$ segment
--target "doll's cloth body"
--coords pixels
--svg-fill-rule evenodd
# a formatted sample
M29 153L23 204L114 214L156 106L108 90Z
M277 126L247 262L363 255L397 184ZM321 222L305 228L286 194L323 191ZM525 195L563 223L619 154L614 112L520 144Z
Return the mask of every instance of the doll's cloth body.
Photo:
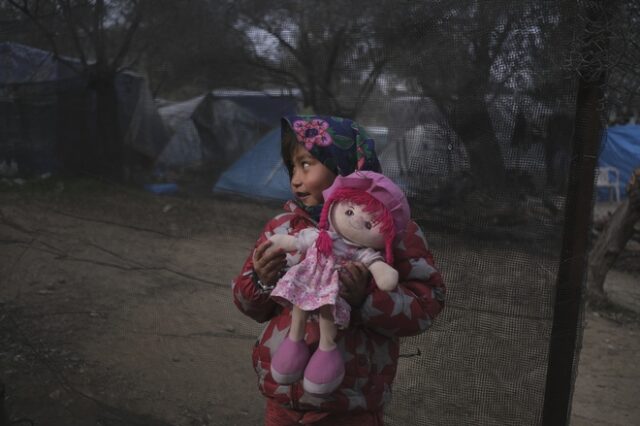
M343 238L330 228L328 232L333 244L333 255L327 256L318 256L318 251L315 244L319 234L319 230L315 228L308 228L301 231L297 236L298 251L306 251L306 257L298 264L289 269L285 275L280 279L276 287L271 294L278 302L286 305L293 304L305 311L312 311L329 304L332 308L334 322L340 327L348 326L350 318L350 306L339 294L340 289L339 268L348 261L354 261L361 262L367 266L376 261L384 261L382 254L374 249L357 246Z

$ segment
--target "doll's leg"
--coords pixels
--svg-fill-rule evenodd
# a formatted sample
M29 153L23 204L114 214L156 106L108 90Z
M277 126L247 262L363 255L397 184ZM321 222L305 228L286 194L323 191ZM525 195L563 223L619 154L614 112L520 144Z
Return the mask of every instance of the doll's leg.
M306 392L321 395L328 394L334 391L341 383L344 377L344 361L340 352L336 345L335 340L337 332L337 327L334 321L331 306L323 306L320 310L319 320L320 336L320 340L318 348L311 357L304 372L304 377L303 386Z
M308 313L304 311L297 306L293 306L292 313L291 328L290 326L289 336L292 341L297 342L304 338L306 324Z
M299 380L302 376L310 356L308 348L304 340L304 336L307 317L307 312L302 310L295 305L292 310L291 326L289 332L276 351L271 360L271 374L275 381L280 384L292 384Z
M326 306L321 307L319 315L319 325L320 333L319 348L325 351L333 350L336 346L335 339L337 332L337 327L334 321L332 311L330 306L326 305Z

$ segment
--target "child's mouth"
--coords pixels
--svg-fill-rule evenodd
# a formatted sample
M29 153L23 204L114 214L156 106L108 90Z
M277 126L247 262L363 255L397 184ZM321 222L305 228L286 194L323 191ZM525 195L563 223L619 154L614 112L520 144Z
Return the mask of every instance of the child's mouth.
M310 195L309 193L305 192L296 192L295 194L298 199L304 199Z

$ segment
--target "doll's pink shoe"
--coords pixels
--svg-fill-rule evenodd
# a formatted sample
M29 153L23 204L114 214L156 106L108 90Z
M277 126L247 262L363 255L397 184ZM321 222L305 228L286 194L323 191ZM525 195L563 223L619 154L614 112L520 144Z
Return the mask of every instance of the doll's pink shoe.
M307 392L312 394L321 395L329 394L339 387L343 380L345 371L344 366L344 361L337 347L328 351L324 351L318 348L311 357L304 372L303 388Z
M276 351L271 361L271 374L273 378L277 383L285 385L292 384L299 380L302 376L309 357L309 350L303 338L297 342L292 341L287 335Z

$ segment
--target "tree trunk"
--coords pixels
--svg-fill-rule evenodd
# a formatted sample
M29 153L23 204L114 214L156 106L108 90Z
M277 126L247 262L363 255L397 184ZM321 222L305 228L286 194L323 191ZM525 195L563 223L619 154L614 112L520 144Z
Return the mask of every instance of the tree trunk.
M449 121L461 140L466 150L470 164L470 170L476 182L482 187L491 191L503 188L506 181L506 172L501 149L496 138L491 119L484 101L472 98L465 98L457 104L453 115Z
M607 297L604 291L604 284L607 273L634 233L635 224L640 221L640 167L634 173L628 187L628 198L623 201L613 214L595 243L589 257L587 285L589 301L596 303L606 301Z
M4 383L0 380L0 426L9 426L9 417L6 411L5 404L5 387Z
M115 74L109 73L105 75L97 75L93 83L96 91L96 126L99 151L101 155L97 160L100 174L106 177L120 181L127 181L126 173L127 167L125 159L125 150L120 129L118 109L118 102L115 81Z

